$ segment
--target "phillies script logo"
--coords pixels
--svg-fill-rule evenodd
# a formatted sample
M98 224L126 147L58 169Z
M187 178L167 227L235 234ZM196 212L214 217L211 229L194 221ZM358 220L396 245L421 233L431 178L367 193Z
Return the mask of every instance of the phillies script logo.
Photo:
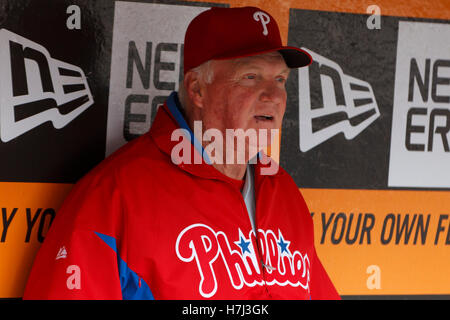
M179 235L176 242L176 252L179 259L185 262L191 262L195 260L201 279L199 285L199 293L206 298L212 297L216 293L218 288L215 267L223 263L226 268L230 282L235 289L240 290L244 285L251 287L258 285L273 285L301 287L309 291L310 273L310 262L308 256L297 251L291 252L289 248L290 241L285 240L280 230L278 230L278 236L271 230L258 230L258 239L261 252L261 260L258 259L257 246L257 238L252 230L247 239L239 228L239 240L230 242L226 234L221 231L217 232L205 224L194 224L185 228ZM263 278L262 268L267 269Z

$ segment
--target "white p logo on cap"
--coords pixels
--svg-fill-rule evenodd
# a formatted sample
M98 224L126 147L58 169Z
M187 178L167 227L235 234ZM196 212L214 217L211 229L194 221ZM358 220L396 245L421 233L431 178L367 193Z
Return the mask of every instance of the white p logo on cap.
M263 27L263 35L267 36L268 34L268 30L266 26L270 21L270 17L264 12L260 11L256 11L253 16L253 17L255 21L260 21Z

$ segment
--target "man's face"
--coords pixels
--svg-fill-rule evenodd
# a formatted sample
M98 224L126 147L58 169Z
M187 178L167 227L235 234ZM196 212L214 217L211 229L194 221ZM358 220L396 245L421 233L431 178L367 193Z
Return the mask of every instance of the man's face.
M286 106L287 95L285 85L289 73L289 69L281 55L277 52L269 55L260 55L230 60L219 60L213 61L214 78L211 84L205 84L203 101L202 116L204 129L215 128L221 131L225 138L226 129L241 129L245 131L249 129L257 130L266 129L270 135L270 129L280 129Z

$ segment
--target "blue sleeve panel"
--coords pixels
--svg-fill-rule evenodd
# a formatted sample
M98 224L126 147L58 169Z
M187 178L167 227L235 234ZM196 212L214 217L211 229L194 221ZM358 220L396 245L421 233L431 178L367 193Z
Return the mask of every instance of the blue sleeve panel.
M101 233L95 232L97 236L105 242L109 247L115 251L117 258L118 267L121 287L122 295L123 300L154 300L153 295L149 287L145 281L137 275L134 271L130 269L125 261L120 257L118 252L115 238Z

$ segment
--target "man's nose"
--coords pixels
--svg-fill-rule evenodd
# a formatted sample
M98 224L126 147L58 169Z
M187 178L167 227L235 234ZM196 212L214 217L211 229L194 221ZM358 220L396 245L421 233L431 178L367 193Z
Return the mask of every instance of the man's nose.
M265 81L262 87L260 98L262 102L269 102L278 103L282 102L283 98L286 93L284 88L280 88L278 84L274 81Z

